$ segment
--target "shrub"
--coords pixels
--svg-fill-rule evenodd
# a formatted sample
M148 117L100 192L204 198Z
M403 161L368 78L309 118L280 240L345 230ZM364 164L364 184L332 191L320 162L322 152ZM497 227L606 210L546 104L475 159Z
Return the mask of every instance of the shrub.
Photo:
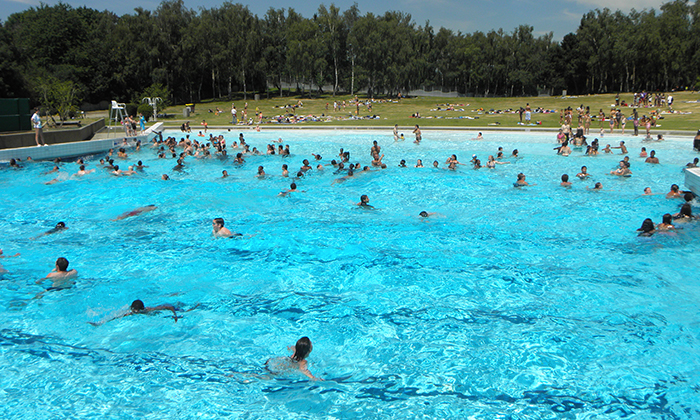
M137 113L141 114L145 117L146 121L149 121L153 115L153 108L148 104L142 104L138 106Z

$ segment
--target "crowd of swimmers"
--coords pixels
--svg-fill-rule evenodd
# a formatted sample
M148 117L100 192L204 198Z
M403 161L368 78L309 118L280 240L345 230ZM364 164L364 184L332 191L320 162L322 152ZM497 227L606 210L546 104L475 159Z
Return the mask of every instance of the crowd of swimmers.
M291 153L289 145L282 145L282 139L275 140L261 151L247 143L242 133L229 145L223 135L210 135L206 140L190 139L188 135L178 141L174 136L165 138L159 132L151 146L159 159L176 158L176 164L172 171L183 171L189 158L201 159L214 158L225 160L229 159L228 151L232 149L233 163L239 165L244 163L247 156L256 155L280 155L287 158ZM691 192L682 190L674 183L665 197L672 199L681 198L685 201L678 212L663 214L661 223L656 224L649 218L645 219L638 230L640 236L650 236L658 232L673 232L678 229L677 224L694 220L691 203L695 196ZM330 161L334 174L343 175L333 183L344 182L360 173L387 168L380 146L375 140L370 149L371 162L365 166L350 162L350 153L341 148L336 158ZM291 348L293 356L281 360L271 359L265 365L272 374L286 367L296 369L311 379L318 379L309 372L305 359L313 348L308 337L303 337ZM443 162L447 170L455 170L460 165L468 165L475 169L487 168L492 169L499 165L506 165L520 158L517 148L507 156L500 146L494 155L489 155L485 164L474 154L468 162L461 162L454 153ZM69 268L69 261L62 257L56 260L54 269L36 283L50 283L37 297L47 292L71 288L78 271ZM130 146L125 140L123 147L110 151L100 162L101 166L114 176L130 176L142 171L146 168L141 161L122 171L114 159L128 159L127 147L133 147L138 151L141 147L140 142ZM578 130L571 138L561 131L557 137L559 144L555 149L557 154L567 156L586 147L585 155L597 155L600 146L598 139L587 145L583 130ZM299 191L297 184L309 170L325 170L321 154L312 154L315 166L305 158L297 171L291 170L286 163L282 165L281 176L293 178L289 189L281 192L280 197ZM158 313L162 311L171 311L176 322L181 316L177 313L182 309L170 304L147 306L140 300L134 300L127 311L114 317L91 324L100 326L106 322L134 315ZM212 220L212 236L219 238L235 238L243 236L228 229L223 218L217 217ZM627 177L632 175L629 156L625 156L616 169L610 171L610 175ZM149 205L127 211L112 220L118 221L155 210L157 205ZM658 164L659 160L654 149L647 153L646 147L642 147L639 157L649 164ZM525 173L518 173L514 184L515 188L530 187L535 185L528 182ZM621 154L627 155L629 151L622 140L617 147L609 145L602 149L603 153L613 153L613 149L619 149ZM58 222L55 227L34 238L55 234L68 229L64 222ZM362 194L356 205L361 208L370 210L374 209L367 194ZM92 173L94 169L86 170L84 161L80 158L76 163L80 165L74 176L82 176ZM419 125L414 125L415 144L420 144L422 137ZM586 166L582 166L577 178L584 180L590 176ZM562 174L560 186L571 187L568 174ZM395 142L404 140L404 136L398 132L398 125L393 130ZM255 177L267 177L264 166L259 165ZM437 213L422 210L418 216L425 219ZM47 173L58 172L60 160L56 160L54 168ZM602 182L596 182L592 190L603 190ZM21 168L19 161L12 159L10 167ZM418 159L414 165L417 169L424 167L422 160ZM398 167L408 167L407 161L403 159L398 162ZM696 167L700 159L696 158L686 167ZM650 187L644 189L644 195L653 195ZM438 169L441 163L435 160L431 165ZM170 180L169 174L161 174L162 180ZM228 178L228 172L224 170L221 178ZM0 258L9 258L3 254L0 249ZM476 139L484 139L480 132ZM57 178L47 184L61 181ZM569 145L569 140L574 146L573 150ZM0 265L0 272L6 271Z

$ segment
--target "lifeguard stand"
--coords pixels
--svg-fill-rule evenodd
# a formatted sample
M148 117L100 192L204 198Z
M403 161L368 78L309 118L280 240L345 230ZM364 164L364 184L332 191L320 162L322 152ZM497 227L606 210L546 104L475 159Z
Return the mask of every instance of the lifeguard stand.
M109 129L111 130L113 126L122 125L123 127L123 121L125 121L127 114L126 116L125 103L118 103L114 100L112 100L111 103L109 119ZM127 129L124 127L125 131Z

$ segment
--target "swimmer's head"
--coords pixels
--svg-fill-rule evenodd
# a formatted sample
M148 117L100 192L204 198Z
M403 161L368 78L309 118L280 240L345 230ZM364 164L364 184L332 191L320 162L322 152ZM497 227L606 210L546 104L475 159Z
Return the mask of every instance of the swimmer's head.
M428 217L428 213L425 211L421 211L419 214L420 216L425 218Z
M309 354L313 348L312 344L309 338L305 336L305 337L300 338L297 342L295 346L295 351L292 357L293 360L297 361L301 361L305 359Z
M671 191L676 193L679 192L679 186L676 184L672 184L671 189Z
M667 224L672 224L672 218L671 214L667 213L662 216L662 223Z
M168 180L170 179L168 175L167 174L163 174L161 178L163 179L161 180Z
M290 189L292 190L296 190L297 188L297 186L293 181L290 185Z
M688 202L692 201L694 197L692 193L688 193L684 194L684 199L687 203Z
M130 307L131 311L135 313L139 313L144 311L145 309L144 303L139 299L133 301Z
M65 222L61 222L63 221L59 222L58 222L55 227L57 229L66 229L66 227Z
M645 189L644 187L644 194L650 195L651 193L652 195L652 191L650 187L646 187Z
M434 161L433 164L433 165L436 169L439 165L438 161Z
M643 222L641 226L637 231L646 232L650 232L654 230L655 230L655 226L653 222L650 218L646 218Z
M369 199L367 195L361 195L360 201L362 202L360 203L368 203L369 201Z
M82 171L86 170L85 169L85 166L84 165L80 165L79 169Z
M563 174L561 177L562 182L568 182L569 178L568 174Z
M598 190L601 189L602 189L602 183L598 182L597 181L594 187L594 189Z
M214 226L219 226L219 228L224 227L225 223L224 219L222 218L215 218L212 223L213 223Z
M63 271L63 272L67 271L68 265L69 265L69 261L65 258L63 257L59 257L56 261L56 267L58 271Z
M687 202L685 203L684 203L679 212L681 216L690 217L692 217L692 212L690 204Z

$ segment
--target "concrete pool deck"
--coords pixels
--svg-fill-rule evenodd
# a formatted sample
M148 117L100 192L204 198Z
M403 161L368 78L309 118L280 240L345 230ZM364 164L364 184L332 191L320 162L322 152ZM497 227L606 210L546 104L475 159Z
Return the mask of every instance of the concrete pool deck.
M91 140L86 140L53 144L40 147L35 146L11 148L0 150L0 162L7 162L12 158L24 161L29 157L33 160L53 160L57 158L63 159L105 152L113 148L123 145L126 139L128 147L132 146L139 140L146 142L151 134L161 130L163 123L155 123L142 134L135 136L115 136L115 133L105 132L104 131L96 133Z

